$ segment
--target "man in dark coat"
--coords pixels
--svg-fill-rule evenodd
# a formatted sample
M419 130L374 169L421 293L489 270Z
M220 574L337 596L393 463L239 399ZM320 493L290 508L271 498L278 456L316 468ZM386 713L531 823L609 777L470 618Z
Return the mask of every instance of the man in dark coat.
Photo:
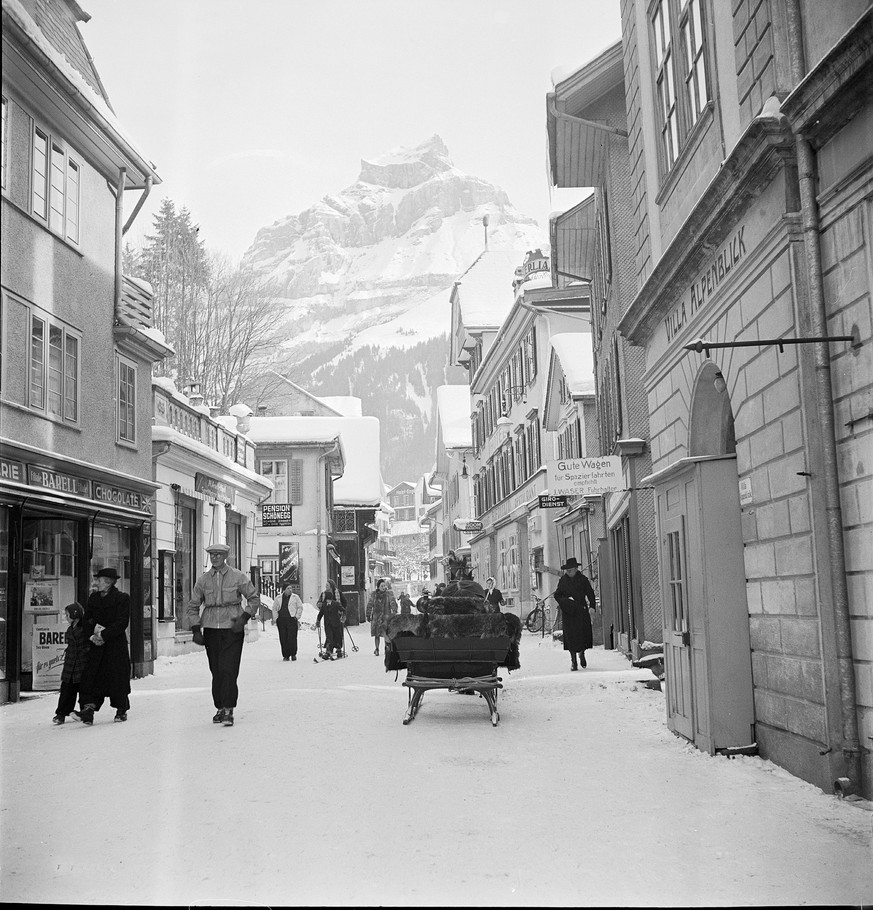
M562 567L565 573L559 580L554 596L562 612L563 626L563 649L571 652L571 670L578 670L577 653L582 667L587 667L584 651L593 646L593 636L589 609L594 610L596 602L595 593L588 578L579 571L579 565L575 557L570 557Z
M97 590L89 595L84 614L83 625L92 645L88 653L80 685L81 721L90 726L93 722L94 713L99 710L107 695L116 712L114 720L118 722L126 721L129 708L130 678L130 659L126 632L130 618L130 596L115 587L119 576L115 568L103 567L95 575Z

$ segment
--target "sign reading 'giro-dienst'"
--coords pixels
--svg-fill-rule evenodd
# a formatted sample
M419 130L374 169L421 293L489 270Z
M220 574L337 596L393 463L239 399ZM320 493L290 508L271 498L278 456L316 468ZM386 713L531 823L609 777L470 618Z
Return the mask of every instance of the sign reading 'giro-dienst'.
M595 495L622 490L625 485L622 471L621 456L604 456L578 459L562 459L547 462L548 493L554 496L565 495L576 496Z

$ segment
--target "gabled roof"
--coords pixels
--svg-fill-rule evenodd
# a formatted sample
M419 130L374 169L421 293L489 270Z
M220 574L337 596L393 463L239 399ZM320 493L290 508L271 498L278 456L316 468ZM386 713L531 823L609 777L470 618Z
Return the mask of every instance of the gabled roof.
M339 505L365 505L378 506L382 499L383 485L380 468L380 424L376 417L329 417L276 416L272 417L251 417L248 437L257 444L274 443L285 443L289 445L304 441L330 441L339 436L345 465L343 475L334 481L334 504Z
M516 268L523 262L526 250L485 250L476 260L457 280L452 291L452 302L456 304L461 322L467 331L485 328L497 329L502 323L514 303L513 283Z

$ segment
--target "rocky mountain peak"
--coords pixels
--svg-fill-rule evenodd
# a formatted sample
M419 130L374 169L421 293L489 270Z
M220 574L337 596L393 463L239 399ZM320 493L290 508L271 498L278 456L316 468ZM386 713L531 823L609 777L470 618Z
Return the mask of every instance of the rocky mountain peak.
M413 148L397 147L371 160L362 159L359 181L388 188L406 189L422 184L435 175L452 169L453 165L444 141L436 134Z

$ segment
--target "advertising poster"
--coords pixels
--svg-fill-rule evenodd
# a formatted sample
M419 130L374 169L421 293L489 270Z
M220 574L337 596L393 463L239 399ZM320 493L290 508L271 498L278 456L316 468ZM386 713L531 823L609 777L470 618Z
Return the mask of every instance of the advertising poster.
M295 542L279 542L279 582L281 588L289 584L299 584L299 544Z
M39 623L33 625L32 652L33 673L32 686L35 691L58 690L60 685L66 645L64 640L67 623Z
M341 586L346 587L353 587L355 584L355 566L345 566L345 565L341 567Z

